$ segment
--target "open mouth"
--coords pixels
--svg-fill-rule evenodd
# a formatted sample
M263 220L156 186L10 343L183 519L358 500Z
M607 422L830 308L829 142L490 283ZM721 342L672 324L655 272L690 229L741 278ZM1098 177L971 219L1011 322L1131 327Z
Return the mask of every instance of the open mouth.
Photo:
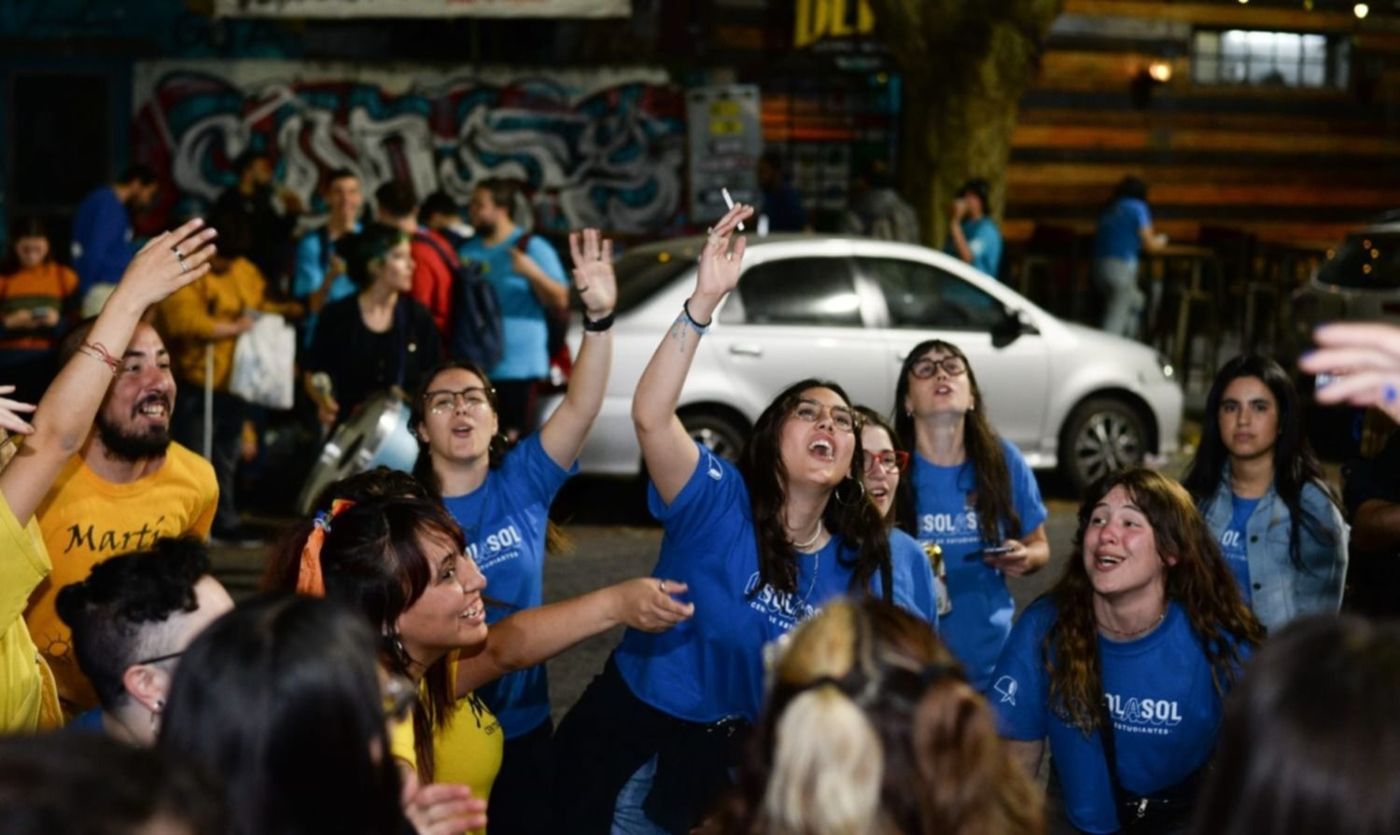
M834 460L834 445L830 440L823 438L819 438L811 443L808 448L811 453L818 458L825 461L829 461Z
M947 385L939 385L934 388L934 394L943 396L950 395L953 391L952 387Z
M887 486L870 486L867 490L868 495L877 500L881 499L889 495L889 490Z
M480 600L464 610L459 617L464 620L475 623L480 622L484 619L485 611L484 604Z
M162 395L155 395L145 399L136 407L136 413L140 416L162 420L168 419L170 412L170 405L168 399Z
M472 434L473 430L470 425L463 424L454 426L451 429L451 433L454 437L463 438L469 437Z
M1125 558L1109 554L1100 553L1095 555L1094 559L1096 568L1103 570L1108 570L1123 562Z

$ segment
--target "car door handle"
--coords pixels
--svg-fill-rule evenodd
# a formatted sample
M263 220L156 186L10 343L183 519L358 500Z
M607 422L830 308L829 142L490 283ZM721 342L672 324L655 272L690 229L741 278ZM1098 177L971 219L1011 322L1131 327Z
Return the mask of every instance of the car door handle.
M762 347L756 344L748 343L742 343L729 346L729 352L734 355L744 356L759 357L764 353Z

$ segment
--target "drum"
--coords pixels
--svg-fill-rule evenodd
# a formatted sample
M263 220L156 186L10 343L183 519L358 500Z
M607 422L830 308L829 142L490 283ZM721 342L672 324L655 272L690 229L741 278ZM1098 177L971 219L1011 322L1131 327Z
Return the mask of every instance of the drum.
M297 507L299 513L307 514L315 510L314 503L326 486L341 479L381 466L410 473L418 456L418 443L409 426L410 408L402 399L387 391L375 395L361 405L352 417L338 427L322 449L298 498Z

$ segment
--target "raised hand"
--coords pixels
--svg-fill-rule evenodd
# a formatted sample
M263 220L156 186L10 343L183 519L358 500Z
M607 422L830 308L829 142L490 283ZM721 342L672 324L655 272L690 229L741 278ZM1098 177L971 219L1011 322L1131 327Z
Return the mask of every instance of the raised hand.
M701 311L692 310L692 315L708 314L723 296L729 292L737 285L746 244L745 237L732 238L737 225L754 214L754 207L743 204L735 204L708 232L708 237L700 256L695 296L697 304L704 305Z
M1354 406L1379 408L1394 420L1400 421L1400 327L1376 323L1345 323L1320 327L1313 334L1319 349L1303 356L1298 363L1302 371L1319 376L1320 384L1315 395L1316 402L1323 404L1349 403ZM1322 375L1329 375L1332 379L1325 383Z
M613 257L612 242L602 237L597 229L587 228L580 233L572 232L569 236L570 253L574 266L572 273L575 286L589 318L596 321L613 313L617 297L616 278L612 263Z
M679 602L672 595L682 594L688 590L687 584L677 581L660 580L653 578L636 578L613 587L618 591L618 619L630 627L648 632L663 632L694 615L694 604Z
M174 230L165 232L152 238L133 258L119 282L116 293L121 293L137 305L144 308L159 302L206 274L210 270L209 262L216 250L212 242L218 233L212 228L204 229L204 220L196 218Z

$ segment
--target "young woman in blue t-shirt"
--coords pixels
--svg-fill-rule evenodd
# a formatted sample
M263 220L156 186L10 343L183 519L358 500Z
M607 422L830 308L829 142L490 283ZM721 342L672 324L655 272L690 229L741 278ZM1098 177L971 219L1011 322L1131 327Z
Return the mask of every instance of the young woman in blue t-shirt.
M911 489L897 508L900 527L928 547L937 546L942 554L952 609L941 621L942 637L967 668L970 682L985 691L990 673L1011 626L1014 605L1004 575L1020 576L1036 571L1049 561L1049 549L1044 523L1048 515L1032 472L1016 447L1002 440L990 425L975 376L965 354L953 344L931 339L915 346L906 357L897 385L894 405L895 427L903 445L916 452L907 480Z
M1300 399L1287 373L1276 361L1258 356L1239 356L1226 363L1217 374L1207 397L1200 448L1182 480L1220 545L1247 602L1267 629L1275 630L1293 618L1307 613L1339 611L1348 562L1348 533L1339 505L1303 432Z
M1038 772L1047 738L1054 768L1049 791L1063 795L1061 814L1080 832L1117 833L1129 814L1151 816L1161 826L1153 832L1183 832L1189 823L1200 770L1212 754L1222 712L1222 702L1251 650L1263 637L1263 630L1242 599L1208 529L1183 488L1159 473L1139 468L1107 476L1092 487L1080 510L1073 557L1053 590L1028 608L1015 626L995 670L990 699L1001 715L1003 735L1032 774Z
M1139 178L1129 175L1118 184L1099 218L1095 237L1092 270L1093 283L1104 297L1103 331L1132 338L1138 334L1140 316L1146 300L1139 286L1139 252L1161 249L1167 245L1166 236L1155 233L1147 200L1147 184Z
M696 617L663 642L630 630L604 669L564 720L556 736L558 832L608 832L617 813L620 831L689 832L729 780L734 733L755 719L762 703L765 646L781 637L833 596L870 589L913 608L933 599L931 574L921 555L894 554L878 512L866 498L859 480L862 456L858 420L846 395L834 384L808 379L788 387L761 413L735 467L693 441L677 415L677 405L691 362L720 302L738 283L745 241L730 242L737 225L752 214L752 207L737 206L712 228L700 258L695 290L660 344L639 381L633 401L633 416L651 483L648 504L666 529L655 574L687 582Z
M584 334L562 403L538 430L508 449L500 430L500 415L496 392L483 369L464 361L449 362L430 373L414 400L412 422L421 445L415 475L438 494L467 536L468 551L490 583L490 600L506 605L489 607L488 622L495 622L516 610L540 606L550 507L561 486L576 469L576 459L602 404L611 365L613 307L617 296L610 241L602 239L596 229L570 234L574 281L584 306ZM492 833L547 832L547 806L539 801L548 788L552 727L545 666L537 665L502 678L477 692L500 721L506 740L501 771L492 791Z

